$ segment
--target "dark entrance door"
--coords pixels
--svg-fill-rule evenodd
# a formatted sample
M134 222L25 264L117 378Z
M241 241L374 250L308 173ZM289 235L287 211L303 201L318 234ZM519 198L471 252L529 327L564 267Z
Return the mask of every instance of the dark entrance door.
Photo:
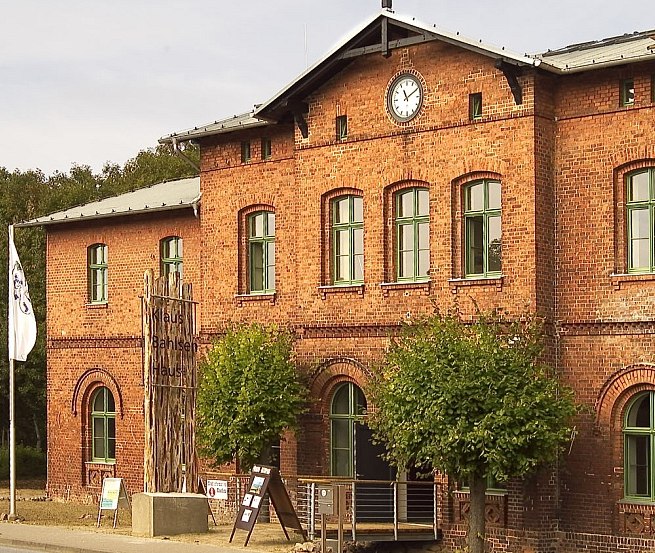
M383 457L385 450L383 445L373 443L372 432L369 427L359 421L355 426L355 462L356 480L355 505L356 521L387 522L393 520L393 488L390 482L395 479L396 472Z

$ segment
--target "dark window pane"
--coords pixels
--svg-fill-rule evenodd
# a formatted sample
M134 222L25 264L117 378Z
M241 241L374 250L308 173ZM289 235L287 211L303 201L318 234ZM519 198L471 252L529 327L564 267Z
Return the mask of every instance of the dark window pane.
M332 419L332 443L333 447L339 449L350 448L350 427L352 423L350 419L345 418L343 419Z
M93 450L92 454L94 458L103 459L105 458L105 443L104 438L94 438L93 443Z
M106 390L107 404L106 411L111 413L115 412L115 404L113 396L109 390Z
M105 412L105 405L104 388L100 388L96 393L94 397L93 405L92 410L95 412Z
M93 425L93 433L94 439L99 439L97 438L103 439L105 438L105 434L104 417L95 417L92 419Z
M634 403L630 409L627 420L627 426L633 428L650 428L650 394L645 394Z
M116 440L114 439L108 439L107 444L107 459L115 459L116 457Z
M467 274L482 274L484 271L484 235L483 231L484 225L482 216L470 217L466 219L466 233L467 245L466 260Z
M349 386L350 385L346 384L339 387L336 392L333 399L332 406L332 414L349 414L350 410L350 403Z
M115 439L116 436L115 419L114 417L107 417L107 435L108 439Z
M260 291L264 289L264 250L263 252L264 242L255 242L250 244L250 273L251 289L254 291Z
M626 435L627 445L628 467L628 475L627 479L628 487L628 495L637 496L650 496L650 436L642 436Z
M488 239L489 243L488 250L488 272L499 272L501 269L501 217L488 217Z
M363 392L358 386L352 385L354 389L355 395L356 415L363 415L367 407L367 403Z
M352 477L351 455L350 451L346 450L333 450L333 476Z

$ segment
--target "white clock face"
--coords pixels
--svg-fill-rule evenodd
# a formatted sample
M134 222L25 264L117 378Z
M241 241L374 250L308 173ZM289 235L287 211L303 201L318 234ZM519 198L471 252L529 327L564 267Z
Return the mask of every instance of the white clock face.
M423 99L423 90L420 82L414 75L406 74L396 78L389 88L387 102L390 113L398 122L405 122L410 120L417 115L422 105Z

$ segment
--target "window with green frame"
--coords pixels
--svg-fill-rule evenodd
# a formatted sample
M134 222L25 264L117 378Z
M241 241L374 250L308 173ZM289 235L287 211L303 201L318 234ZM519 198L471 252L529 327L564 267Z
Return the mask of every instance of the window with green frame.
M101 387L93 393L91 400L91 423L92 445L92 461L97 462L114 462L116 458L116 445L115 406L114 398L109 389L105 387Z
M395 195L396 266L396 277L398 281L418 281L428 279L429 275L430 256L429 241L429 192L427 188L416 187L399 191Z
M88 295L90 303L103 303L107 301L108 297L108 285L107 276L108 270L107 257L108 249L106 244L98 244L90 245L87 250L88 270Z
M655 214L655 168L648 168L628 174L626 181L626 194L627 250L628 272L655 272L655 238L654 234Z
M174 272L178 272L181 278L183 275L183 241L181 237L175 236L170 236L160 240L160 261L161 275L165 276Z
M275 291L275 213L267 211L260 211L249 215L248 220L248 259L249 293L269 293Z
M353 383L348 382L338 386L333 395L330 412L331 450L331 476L354 477L354 451L356 424L363 421L366 408L366 401L362 390Z
M483 277L500 275L501 269L502 248L501 235L501 185L499 181L485 179L468 184L464 190L465 264L465 277Z
M493 476L489 475L486 479L487 485L487 493L493 493L506 492L507 488L506 484L497 480ZM468 479L464 479L461 484L461 491L470 491Z
M346 284L358 284L363 282L364 260L363 213L363 197L350 195L333 199L331 205L331 220L333 280L333 284L337 285Z
M647 392L637 396L630 404L626 412L623 428L624 440L624 495L628 498L655 501L655 492L653 480L653 462L655 458L655 411L654 406L655 392Z

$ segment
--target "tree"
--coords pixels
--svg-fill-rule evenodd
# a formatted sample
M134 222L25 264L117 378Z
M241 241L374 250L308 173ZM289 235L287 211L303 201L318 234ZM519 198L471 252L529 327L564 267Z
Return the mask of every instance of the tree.
M370 393L375 407L370 422L377 438L385 443L389 460L403 469L412 465L433 467L469 484L470 500L468 542L470 553L482 553L485 533L484 513L487 478L491 477L500 482L528 475L542 465L555 460L562 445L570 436L570 421L576 410L571 391L560 384L551 370L540 361L542 352L542 323L533 315L510 321L497 313L479 314L473 322L466 324L457 312L436 315L408 325L399 339L392 341L381 371L371 385Z
M201 451L214 460L217 465L237 459L239 470L248 470L257 462L268 463L270 448L279 438L285 428L294 428L305 403L306 389L299 379L292 361L293 338L289 332L272 327L253 324L228 329L226 335L214 345L200 365L197 404L197 437Z

